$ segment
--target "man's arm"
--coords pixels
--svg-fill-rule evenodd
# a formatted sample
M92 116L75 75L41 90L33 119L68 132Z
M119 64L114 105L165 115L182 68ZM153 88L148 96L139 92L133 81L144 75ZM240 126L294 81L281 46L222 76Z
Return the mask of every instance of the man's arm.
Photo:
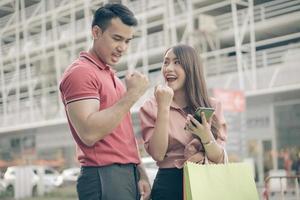
M110 133L111 133L114 128L116 128L123 118L130 110L132 106L146 90L148 85L148 81L146 77L139 73L133 73L132 75L128 75L126 78L127 91L123 97L115 104L112 107L105 109L99 111L99 101L95 99L91 99L76 101L68 104L66 108L67 108L67 113L72 124L82 141L84 143L88 146L92 146L99 140L100 140Z

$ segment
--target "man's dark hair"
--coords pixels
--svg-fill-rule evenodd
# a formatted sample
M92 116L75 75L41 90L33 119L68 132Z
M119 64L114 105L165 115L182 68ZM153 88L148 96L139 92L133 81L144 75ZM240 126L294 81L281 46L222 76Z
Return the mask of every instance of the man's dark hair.
M96 10L96 11L93 18L92 25L93 28L96 25L100 27L104 32L108 26L113 18L120 18L121 21L125 24L129 26L136 26L138 22L133 13L125 6L121 4L115 3L108 3Z

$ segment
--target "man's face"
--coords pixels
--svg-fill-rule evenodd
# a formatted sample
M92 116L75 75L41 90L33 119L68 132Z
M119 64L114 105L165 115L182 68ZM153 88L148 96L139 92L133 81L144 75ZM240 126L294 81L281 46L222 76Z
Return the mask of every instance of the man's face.
M94 39L94 43L93 48L98 57L105 63L109 65L113 65L118 63L121 57L126 51L128 47L130 40L133 38L134 28L125 24L118 18L113 18L110 23L106 30L102 31L98 26L94 26L92 30L93 32Z

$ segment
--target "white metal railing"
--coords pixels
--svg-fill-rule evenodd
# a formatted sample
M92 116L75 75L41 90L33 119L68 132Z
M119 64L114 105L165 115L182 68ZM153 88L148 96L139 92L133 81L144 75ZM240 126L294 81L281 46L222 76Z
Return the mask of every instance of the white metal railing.
M300 11L300 0L292 0L294 1L286 0L277 0L273 1L254 6L254 18L255 22L264 21L264 20L279 16L281 15L290 14L291 12ZM224 13L226 14L216 16L215 18L218 29L222 31L230 29L233 27L232 18L232 14L230 13ZM245 15L246 9L245 9L238 11L238 19L239 25L241 25L243 20L243 16Z
M82 33L82 32L86 31L85 28L85 19L83 18L79 20L76 20L75 24L75 28L76 34Z
M148 9L151 10L149 9L154 9L162 5L162 1L158 0L152 0L150 1L146 1L147 3L147 9Z
M44 0L39 2L25 8L25 14L28 19L32 17L33 17L34 14L35 19L40 19L41 15L49 15L50 11L59 7L64 7L69 13L69 10L71 3L75 3L76 5L77 6L83 3L83 0L82 2L78 1L69 1L63 0L65 1L57 0L50 1ZM9 21L13 14L9 14L0 18L0 27L4 27L7 22ZM22 29L22 25L21 25L18 20L17 22L12 23L11 26L5 27L7 29L13 31L14 26L20 26L20 29ZM46 7L46 14L44 11L42 14L41 9L36 10L39 5L45 3ZM54 1L54 6L52 9L51 5L53 1ZM38 21L34 20L36 21L34 22L41 23L42 20ZM76 8L77 10L80 9L80 6Z
M300 0L292 0L294 1L286 0L277 0L261 4L254 7L254 15L255 21L260 21L281 15L300 10ZM216 16L216 22L220 30L223 30L232 28L232 20L231 13L227 13L222 15ZM156 0L152 1L145 1L146 7L145 9L149 11L154 9L162 5L161 1ZM142 11L142 1L133 1L128 3L128 6L131 8L137 13ZM25 8L26 17L30 16L39 4L37 3ZM7 23L7 22L11 16L11 14L0 18L0 27ZM245 14L245 10L241 10L238 12L239 20L239 24L243 23L241 17ZM55 0L55 8L59 6L64 6L66 4L61 4L61 0ZM50 5L50 1L46 1L46 10L47 12L51 10ZM179 10L181 10L179 2L174 5ZM39 11L37 14L41 14Z
M45 40L47 41L45 42L53 41L54 37L53 38L53 34L51 30L46 31L46 35L45 33L46 37Z
M10 49L16 45L15 43L9 43L5 45L2 45L2 55L3 57L7 55L9 55L10 51Z
M131 9L135 11L135 13L138 13L142 11L141 9L142 7L142 2L140 1L132 1L128 3L128 7Z
M32 35L28 36L27 41L28 43L32 43L34 46L39 45L43 44L42 43L42 34L34 34L36 35ZM29 50L30 52L30 49Z
M29 101L28 95L21 95L22 99L19 100L20 105L20 109L18 112L16 109L18 101L17 101L15 96L14 95L10 96L9 100L7 103L7 114L6 119L3 119L2 114L1 117L1 124L4 126L8 125L21 124L31 122L41 121L56 118L58 115L59 102L58 101L58 95L57 91L53 93L48 93L47 95L43 96L35 97L33 102ZM28 117L31 111L33 115L33 118ZM0 111L2 108L2 113L4 108L1 104L0 106ZM32 112L31 110L31 105L33 109ZM47 108L47 110L44 109Z
M300 57L300 43L293 44L277 47L271 49L263 50L257 52L257 57L256 62L257 68L255 76L256 76L256 88L253 88L253 83L251 77L251 69L244 68L244 72L243 74L245 82L245 91L251 91L259 89L266 90L274 89L281 86L288 87L292 87L300 84L300 80L297 76L300 74L300 70L298 62L298 58ZM237 72L236 57L234 56L228 57L222 54L219 59L214 58L206 61L205 66L204 64L208 77L210 87L221 87L229 89L240 89L237 83L239 78ZM246 63L245 66L250 66L250 59L247 55L243 55Z
M32 5L25 8L25 12L26 18L30 18L40 3L45 3L46 7L46 12L48 12L58 7L65 6L68 4L75 3L70 1L53 0L51 1L54 1L54 7L52 8L51 6L52 2L50 1L44 0L44 2L36 3ZM142 6L142 1L139 0L135 1L130 1L127 6L134 10L135 13L140 12L141 12ZM161 6L162 2L158 0L154 0L148 1L145 0L146 10L152 10L160 6ZM13 14L9 14L9 15L2 17L0 17L0 27L3 27L8 21L12 15ZM40 10L35 13L35 16L42 14Z
M163 46L164 44L164 34L161 30L160 32L157 32L147 35L147 48L143 48L144 50L149 51L152 49ZM135 38L131 43L131 49L132 53L136 53L139 49L138 48L142 41L142 38Z
M53 93L48 93L47 95L38 97L34 99L35 102L39 101L39 104L35 103L34 108L35 111L40 114L41 120L51 119L57 117L57 116L59 113L59 104L58 97L59 93L57 91ZM37 120L39 120L39 118L34 118Z
M23 54L26 52L30 54L30 52L45 45L43 41L43 35L41 34L36 34L28 37L26 41L25 42L22 38L20 41L20 46L21 52L19 53ZM70 23L59 26L58 27L59 39L63 41L63 40L67 40L71 39L70 35L73 31ZM10 43L2 46L2 51L3 57L4 59L7 55L8 57L14 55L15 55L15 53L18 48L17 48L15 43ZM84 19L80 19L75 22L75 27L76 35L83 33L85 31L83 27L85 26L85 22ZM53 41L53 34L52 30L48 30L47 32L46 30L46 42Z
M277 1L272 1L265 4L264 3L264 7L265 15L264 13L265 19L267 19L281 15L290 13L296 11L300 11L300 1L298 0L275 0Z
M300 0L291 1L287 0L276 0L256 6L255 5L254 11L254 15L255 19L259 20L263 20L269 18L276 15L276 16L288 13L294 11L298 9L300 10ZM216 16L216 22L220 30L228 29L232 27L232 20L231 13L227 13L223 15ZM36 46L41 44L41 34L37 34L37 36L30 37L29 41L25 45L22 39L20 43L22 51L24 51L24 44L26 50L30 48L32 44ZM70 33L71 29L70 24L66 24L58 27L59 31L61 37L63 38ZM76 33L85 31L81 28L84 26L84 19L80 19L75 22ZM17 48L16 47L9 50L13 44L8 45L3 47L3 55L13 55L13 51ZM245 14L245 10L240 10L238 14L239 23L242 24L242 19ZM47 37L46 41L52 41L53 38L51 29L46 33ZM142 2L138 1L134 1L130 4L134 7L140 8ZM152 8L160 5L162 4L155 1L153 1L157 3L147 3L147 7ZM35 4L26 8L26 13L31 13L28 11L35 9L38 4ZM9 15L4 17L0 18L0 25L2 21L8 21ZM36 40L31 43L30 44L30 40ZM59 5L59 3L57 0L56 4ZM150 45L152 44L150 41Z
M73 31L72 23L67 23L63 25L61 25L57 27L58 37L61 40L69 40L73 38L71 37L77 37L75 36L81 34L85 32L85 20L83 17L82 19L76 20L74 26L75 24L75 30L74 30ZM52 34L52 30L48 30L49 34ZM75 31L75 33L73 32Z
M259 5L254 7L254 16L257 21L268 19L275 16L286 14L293 11L300 10L300 0L288 1L290 0L276 0L270 2ZM216 16L216 22L220 30L224 30L227 29L232 28L232 18L231 13L227 13L222 15ZM66 24L58 27L59 31L61 37L64 38L71 30L70 24ZM81 28L84 26L84 19L80 19L75 22L76 33L85 31ZM151 3L147 2L147 8L152 9L162 4L157 1L153 1L156 3ZM246 11L241 9L238 13L239 24L241 24ZM141 1L134 1L128 4L137 9L140 9L141 5ZM9 44L6 48L6 46L3 47L3 56L7 55L8 53L12 54L13 50L9 51L8 49L13 44ZM52 41L53 37L52 36L51 30L46 32L47 37L47 41ZM26 13L30 13L30 9L31 10L35 9L38 4L35 4L26 8ZM39 37L42 36L36 36L32 38L39 39L32 44L36 45L41 44ZM0 18L0 25L2 21L8 21L9 15L4 17ZM23 51L24 45L21 39L21 48ZM59 1L56 1L56 4L59 5ZM27 45L31 46L30 42L28 42ZM151 46L151 41L150 44Z
M144 9L149 11L150 10L156 9L158 7L162 5L162 1L156 0L146 1L148 0L135 0L137 1L132 1L128 2L127 6L134 11L134 13L138 14L142 12L143 10ZM146 8L143 8L143 3L145 3ZM142 2L143 1L145 2Z
M3 104L0 104L0 126L3 126L4 124L4 108Z
M10 14L8 15L7 15L3 17L0 18L0 27L4 27L9 20L12 16L14 14Z
M272 68L278 67L280 63L282 68L287 68L285 63L293 61L296 57L289 56L287 52L296 49L300 49L300 43L289 45L263 50L257 52L257 67L266 69L267 70L275 70ZM221 55L219 64L216 59L211 59L206 62L207 72L210 76L222 74L227 74L230 72L236 72L237 69L235 56L228 57L227 55ZM256 15L255 16L257 20L262 20L283 14L287 13L285 7L292 5L286 0L281 1L275 1L267 7L267 3L258 6L255 11ZM148 51L164 45L164 33L162 32L156 32L147 36L147 49ZM58 104L58 98L56 93L43 98L41 105L34 105L34 112L41 113L43 108ZM14 109L17 101L16 101L15 97L9 97L10 106L8 110L10 118L12 119L21 113L15 113ZM36 47L44 44L41 44L41 33L28 38L29 41L27 45L32 43ZM84 19L75 21L76 31L83 31ZM230 22L231 25L231 14L227 18L219 19L220 21L223 20L224 26L225 29ZM13 74L7 73L5 75L5 83L13 81ZM71 31L70 23L59 27L60 30ZM53 41L52 34L52 30L46 31L47 41ZM137 39L132 42L133 50L136 50L141 39ZM8 52L15 47L10 44L2 47L5 51L3 52ZM56 116L55 112L57 111L55 105L47 118ZM21 70L19 75L25 79L26 79L26 72ZM21 41L20 43L23 50L26 45ZM37 117L37 119L45 119L44 113L42 113L41 118ZM28 97L28 93L20 95L22 97ZM26 100L22 100L21 104L27 104ZM153 8L159 4L152 4ZM244 13L240 12L239 14L241 17ZM263 87L267 87L271 84L267 84ZM36 97L34 101L39 101ZM23 108L28 110L28 106ZM247 58L247 54L243 56ZM149 4L153 1L148 1ZM277 83L273 85L280 84L281 83ZM298 0L293 2L299 2ZM297 6L295 3L293 6ZM11 120L5 120L8 122ZM259 80L261 80L260 76ZM22 85L21 81L20 85Z
M135 38L131 41L130 45L131 49L131 52L136 52L138 50L138 46L141 41L141 38Z
M51 0L54 1L54 7L52 8L51 6L52 2L47 0L44 0L46 4L46 10L47 12L57 8L57 7L61 6L61 2L63 1L60 0ZM71 4L71 1L70 2Z
M37 13L35 13L36 9L39 5L39 3L35 3L37 4L34 4L25 8L25 14L26 18L29 18L33 16L33 14L37 15L42 13L40 12L42 11L38 10Z
M72 35L71 26L71 24L70 23L66 23L68 24L61 25L57 27L57 31L59 34L58 38L61 40L65 40L71 37L69 36Z
M6 73L4 77L5 83L8 84L12 82L14 79L15 81L14 77L17 76L16 71L12 71L7 73ZM20 83L21 82L29 78L28 76L27 78L27 73L25 68L22 69L21 68L19 72L19 76L18 78L20 79ZM30 69L31 75L30 73L31 78L38 78L37 74L36 69L35 67L31 67Z
M16 75L15 71L10 71L12 72L5 73L4 76L4 84L7 85L13 80L14 80L15 75L16 77L15 73Z
M30 112L31 110L30 111L31 106L30 106L32 103L29 98L25 98L20 100L20 105L19 120L20 122L24 122L26 123L31 121L32 120L30 116Z
M296 57L288 57L286 56L290 49L291 50L296 49L300 49L300 43L293 43L295 44L291 44L277 47L271 48L265 50L261 50L256 52L256 64L257 68L266 67L270 67L275 64L279 64L297 59ZM219 60L214 57L208 59L206 62L207 69L206 70L208 75L210 76L232 72L237 71L236 61L236 57L234 56L229 57L226 55L220 55L220 56ZM248 66L252 66L250 64L250 58L245 54L246 55L242 55L248 60Z
M151 37L147 37L147 48L150 49L162 46L164 45L164 34L162 31L160 32L153 33L149 35Z

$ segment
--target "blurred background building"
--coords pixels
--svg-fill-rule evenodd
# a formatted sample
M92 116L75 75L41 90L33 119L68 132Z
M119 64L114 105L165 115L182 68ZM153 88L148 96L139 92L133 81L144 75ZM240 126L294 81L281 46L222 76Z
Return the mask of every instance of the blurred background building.
M132 42L128 53L116 67L119 77L123 78L127 70L137 69L147 74L151 80L152 88L132 109L136 133L140 141L139 123L136 112L145 99L152 94L154 85L160 81L160 68L165 50L174 44L185 43L194 46L201 54L211 95L215 96L223 102L229 131L227 148L231 161L240 161L246 158L252 158L258 175L257 180L261 183L268 170L287 167L287 158L291 161L296 158L296 154L300 149L300 67L300 0L173 0L122 0L122 2L134 11L139 21L138 36ZM60 168L70 167L76 165L75 146L67 125L63 106L61 102L58 87L61 75L66 68L78 55L80 51L86 50L91 46L92 40L90 32L93 11L108 1L76 0L0 0L0 7L0 168L23 163L30 164L45 164Z

